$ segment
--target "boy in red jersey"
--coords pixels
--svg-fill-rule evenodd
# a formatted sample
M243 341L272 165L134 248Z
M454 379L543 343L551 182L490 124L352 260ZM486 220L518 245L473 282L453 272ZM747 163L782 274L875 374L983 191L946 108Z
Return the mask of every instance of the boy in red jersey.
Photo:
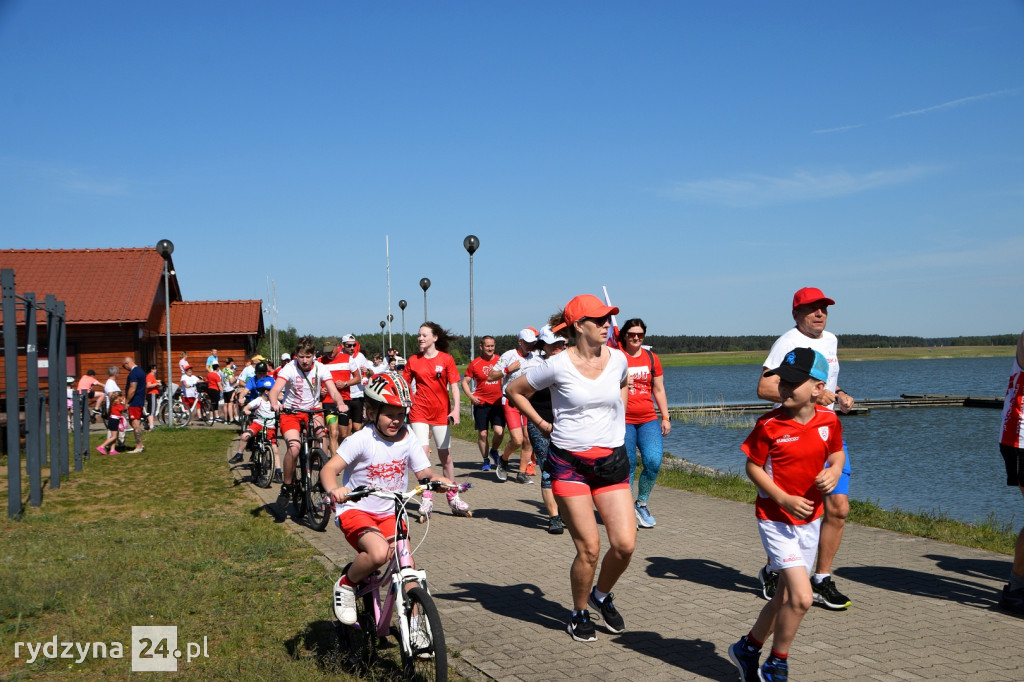
M784 681L788 679L788 653L802 619L813 602L810 576L818 543L824 495L836 487L845 458L842 442L842 427L834 412L816 404L828 377L828 362L822 354L809 348L797 348L786 354L780 366L765 375L778 375L781 406L760 417L741 447L747 457L746 473L759 489L756 507L760 536L770 562L770 569L779 573L780 581L774 597L765 605L750 632L729 648L729 656L740 671L741 680ZM774 632L771 654L759 671L760 650L768 636Z
M491 465L488 454L496 466L499 455L499 449L504 434L505 422L500 379L490 380L488 376L498 359L495 352L496 344L494 336L483 336L479 345L481 352L468 366L461 383L463 391L469 396L473 406L474 423L478 433L478 444L483 460L482 471L491 471ZM491 447L488 451L488 428L489 424L494 433ZM476 390L470 384L471 380L475 382Z

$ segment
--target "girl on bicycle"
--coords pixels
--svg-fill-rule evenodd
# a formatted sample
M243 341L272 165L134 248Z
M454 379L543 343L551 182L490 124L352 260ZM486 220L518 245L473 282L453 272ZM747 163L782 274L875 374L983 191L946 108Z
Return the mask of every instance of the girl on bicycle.
M276 459L276 432L277 414L271 405L269 398L269 393L275 382L267 376L255 383L259 396L244 406L243 411L246 416L256 413L247 429L242 432L238 450L234 456L229 460L230 465L240 463L243 459L243 453L251 439L262 430L266 429L268 441L275 445L274 450Z
M432 472L427 454L405 426L406 411L411 404L408 384L399 374L383 373L372 377L365 389L366 416L373 428L360 430L342 441L337 453L321 469L320 480L335 506L335 521L358 555L335 586L334 610L339 621L349 626L357 621L354 587L389 560L394 550L396 523L393 506L389 501L373 496L364 497L356 501L347 501L347 495L355 488L361 486L397 491L406 491L409 470L413 472L418 480L428 479L451 483ZM337 475L344 472L344 485L338 486Z

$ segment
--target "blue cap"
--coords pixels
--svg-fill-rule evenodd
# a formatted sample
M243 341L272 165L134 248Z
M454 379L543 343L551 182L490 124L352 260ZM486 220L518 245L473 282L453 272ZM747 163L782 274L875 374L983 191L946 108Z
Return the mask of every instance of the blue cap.
M764 376L778 375L782 379L791 383L801 383L811 378L825 382L828 378L829 369L827 360L821 353L810 348L797 348L787 353L779 367L765 372Z

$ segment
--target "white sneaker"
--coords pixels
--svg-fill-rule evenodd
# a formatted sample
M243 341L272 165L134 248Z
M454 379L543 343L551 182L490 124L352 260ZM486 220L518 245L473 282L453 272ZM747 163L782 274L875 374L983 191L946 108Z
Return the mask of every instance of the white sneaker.
M431 652L422 650L430 649L431 641L428 633L424 628L426 621L419 616L413 616L410 620L410 643L414 652L420 652L416 655L421 658L430 657Z
M354 587L343 584L339 580L334 589L334 602L333 606L335 615L340 622L346 625L352 625L356 623L357 616Z

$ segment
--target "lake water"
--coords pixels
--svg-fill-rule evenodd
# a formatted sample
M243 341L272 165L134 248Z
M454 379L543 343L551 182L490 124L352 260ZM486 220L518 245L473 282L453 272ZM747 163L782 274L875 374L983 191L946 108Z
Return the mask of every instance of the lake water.
M907 511L941 512L961 521L978 522L992 516L1019 529L1024 521L1024 501L1018 489L1005 486L1005 472L998 448L1000 410L981 408L913 408L905 409L874 409L869 416L843 416L843 426L852 465L851 498L873 502L888 510L897 507ZM857 399L879 399L924 393L988 396L1004 396L1012 362L1010 358L939 359L843 362L838 384ZM759 365L665 368L665 383L670 405L736 403L755 403ZM754 421L752 416L740 429L674 422L672 432L665 442L666 452L715 469L742 473L745 459L739 448Z

